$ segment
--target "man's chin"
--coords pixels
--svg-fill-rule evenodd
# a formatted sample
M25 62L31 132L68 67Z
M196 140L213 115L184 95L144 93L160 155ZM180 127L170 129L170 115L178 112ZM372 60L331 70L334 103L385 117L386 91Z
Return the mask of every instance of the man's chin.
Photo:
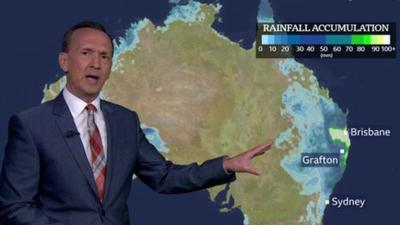
M98 84L94 84L90 85L85 85L84 90L87 94L94 95L98 95L100 92L103 86L104 85Z
M102 88L102 85L90 85L86 84L78 86L68 86L68 84L67 83L67 88L71 93L84 101L89 102L87 101L92 101L99 95Z
M91 101L93 100L100 94L101 88L86 88L83 93L86 99L91 99Z
M98 90L94 91L90 91L86 92L86 95L92 97L97 97L100 93L101 90Z

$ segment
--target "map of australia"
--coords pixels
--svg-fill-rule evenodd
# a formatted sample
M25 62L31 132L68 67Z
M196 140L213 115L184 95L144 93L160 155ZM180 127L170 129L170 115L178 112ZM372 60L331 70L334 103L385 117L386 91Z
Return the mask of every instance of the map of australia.
M211 27L216 15L220 9L220 5L209 5L191 1L186 5L180 5L173 8L165 22L165 26L156 26L149 20L145 19L132 25L125 36L116 41L116 46L112 73L102 92L102 98L116 103L138 112L146 135L164 156L178 164L185 164L194 160L200 163L207 159L222 155L235 155L268 139L276 139L273 148L265 155L254 160L254 166L262 171L261 177L238 174L238 180L229 185L228 197L235 199L235 207L239 207L245 216L243 224L321 224L326 203L335 185L341 177L345 169L350 143L346 128L346 115L329 96L329 91L320 87L318 81L311 70L291 59L255 59L255 49L245 49L217 32ZM46 86L43 101L53 99L65 85L65 76L55 83ZM337 166L318 166L318 160L324 155L335 155L339 161ZM226 187L220 186L208 190L212 199ZM306 165L304 159L315 156L312 166Z

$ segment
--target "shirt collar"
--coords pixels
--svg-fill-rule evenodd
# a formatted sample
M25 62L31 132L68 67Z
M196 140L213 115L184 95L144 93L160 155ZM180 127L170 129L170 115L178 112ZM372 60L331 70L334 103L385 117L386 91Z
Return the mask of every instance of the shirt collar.
M65 87L63 90L63 96L65 100L67 105L70 110L73 117L74 118L80 114L85 108L88 103L87 103L78 97L73 94ZM90 103L93 104L95 106L98 111L100 111L100 97L98 96Z

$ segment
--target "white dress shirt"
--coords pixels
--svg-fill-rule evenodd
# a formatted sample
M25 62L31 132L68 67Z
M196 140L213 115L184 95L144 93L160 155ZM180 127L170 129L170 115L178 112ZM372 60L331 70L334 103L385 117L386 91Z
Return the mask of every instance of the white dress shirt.
M72 115L75 124L77 128L80 135L81 140L84 147L85 153L90 164L91 164L92 160L92 155L89 140L90 140L88 127L87 124L88 113L85 108L88 103L87 103L81 99L74 95L65 87L63 90L63 96L70 111ZM107 138L106 127L103 113L100 107L100 97L98 96L95 100L90 103L95 106L97 110L95 111L94 116L95 122L99 130L103 146L103 150L106 158L107 158Z

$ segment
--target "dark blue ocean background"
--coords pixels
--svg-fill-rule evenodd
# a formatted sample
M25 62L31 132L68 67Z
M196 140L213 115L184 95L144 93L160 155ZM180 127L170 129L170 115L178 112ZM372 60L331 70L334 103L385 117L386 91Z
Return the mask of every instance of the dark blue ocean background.
M400 168L399 134L400 122L398 118L400 114L398 96L400 96L399 81L400 59L350 59L330 60L308 59L299 61L312 69L323 87L328 88L332 97L344 111L348 111L348 125L382 125L392 127L393 137L384 139L353 139L347 167L342 179L335 188L333 195L348 195L365 196L367 200L366 209L338 209L327 207L324 218L324 225L350 224L393 224L397 221L400 198L400 184L399 180ZM1 101L0 120L0 160L2 160L4 146L6 142L8 120L11 115L21 110L40 103L44 84L56 81L61 74L57 60L62 35L66 28L81 20L95 20L104 23L114 37L123 36L130 24L146 17L156 24L161 26L172 5L166 1L129 1L125 0L107 1L84 1L72 0L62 3L55 1L4 1L0 3L0 44L2 51L0 55L0 97ZM150 225L154 224L211 224L239 225L243 223L243 215L237 208L227 213L219 213L225 193L221 193L216 203L209 200L208 192L202 191L180 195L163 195L155 194L136 179L133 183L129 204L133 223ZM365 0L326 0L328 1L271 0L275 20L281 22L309 21L316 22L400 22L400 2L396 0L383 0L379 1ZM213 26L218 32L239 43L245 48L250 48L254 41L256 23L259 1L253 0L242 1L222 0L218 3L223 6L218 16L222 19L222 23L216 22ZM233 206L233 198L226 208Z
M336 185L332 196L361 196L367 199L366 209L339 209L331 207L327 207L323 221L324 225L349 224L397 224L400 198L400 181L399 177L400 169L399 133L400 123L400 107L396 99L400 96L399 81L400 60L396 59L347 59L329 60L309 59L297 60L313 70L322 86L328 88L332 97L344 111L348 111L348 126L382 126L391 127L393 136L389 138L359 138L351 139L351 147L346 170L340 182ZM270 0L274 13L274 21L285 22L305 21L316 22L394 22L399 24L400 1L389 0L379 1L364 0L364 1L353 0L315 1ZM399 38L397 38L397 46L399 46ZM400 29L397 25L397 35Z

